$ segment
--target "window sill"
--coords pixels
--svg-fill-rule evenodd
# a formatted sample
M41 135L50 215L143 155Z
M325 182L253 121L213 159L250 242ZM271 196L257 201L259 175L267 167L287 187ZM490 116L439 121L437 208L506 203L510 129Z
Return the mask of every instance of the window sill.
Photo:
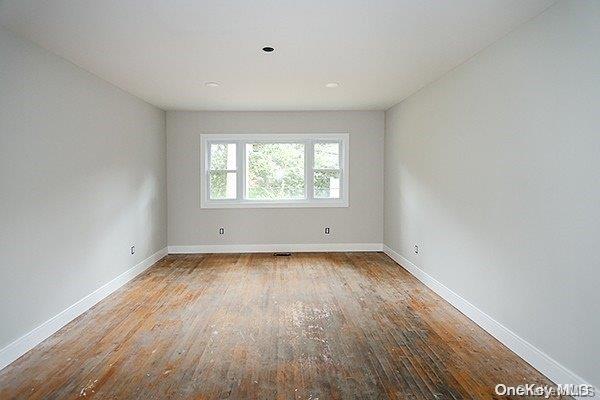
M239 208L337 208L342 208L349 207L348 200L324 200L320 201L316 200L311 201L288 201L284 202L280 201L271 201L273 202L265 201L260 202L254 201L210 201L202 202L201 208L206 209L216 209Z

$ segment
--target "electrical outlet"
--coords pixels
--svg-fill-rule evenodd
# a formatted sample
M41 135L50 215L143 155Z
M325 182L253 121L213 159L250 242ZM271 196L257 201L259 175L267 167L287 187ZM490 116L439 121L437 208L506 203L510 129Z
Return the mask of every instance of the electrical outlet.
M415 254L419 254L419 247L416 243L414 246L414 252Z
M135 253L135 246L131 246L130 251L132 255Z
M330 233L330 229L329 227L325 227L324 231L325 235L329 235Z
M219 228L219 234L221 235L225 234L223 233L225 232L223 227Z

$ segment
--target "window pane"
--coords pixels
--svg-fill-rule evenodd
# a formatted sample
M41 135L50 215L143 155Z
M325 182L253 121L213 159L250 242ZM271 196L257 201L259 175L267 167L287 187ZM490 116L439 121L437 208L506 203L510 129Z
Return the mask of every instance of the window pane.
M236 170L236 143L214 143L210 145L210 170Z
M210 199L236 199L236 177L237 173L233 172L217 171L210 171Z
M314 198L340 198L340 171L314 171Z
M339 143L314 143L314 169L340 169L339 162Z
M304 163L304 144L300 143L247 143L246 148L246 167L247 179L246 184L247 198L254 200L266 200L303 199L305 195L304 190L305 186Z

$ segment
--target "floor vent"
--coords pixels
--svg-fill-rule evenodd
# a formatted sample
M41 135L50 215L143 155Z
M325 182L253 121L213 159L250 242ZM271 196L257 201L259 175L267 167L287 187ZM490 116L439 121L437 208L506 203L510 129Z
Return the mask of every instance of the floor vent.
M292 253L288 252L276 252L272 255L279 257L288 257L292 255Z

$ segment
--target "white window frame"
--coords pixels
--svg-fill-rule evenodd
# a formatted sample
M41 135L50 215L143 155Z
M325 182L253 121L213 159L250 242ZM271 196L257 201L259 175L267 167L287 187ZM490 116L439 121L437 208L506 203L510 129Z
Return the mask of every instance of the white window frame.
M294 207L298 208L307 207L349 207L349 134L287 134L200 134L200 208L277 208ZM305 147L304 161L305 165L305 195L303 199L287 200L250 200L245 198L246 186L246 159L245 144L250 142L275 143L304 143ZM212 143L236 143L236 160L237 174L236 199L209 199L209 192L210 156L208 152ZM314 146L315 142L340 142L340 197L336 199L314 198Z

